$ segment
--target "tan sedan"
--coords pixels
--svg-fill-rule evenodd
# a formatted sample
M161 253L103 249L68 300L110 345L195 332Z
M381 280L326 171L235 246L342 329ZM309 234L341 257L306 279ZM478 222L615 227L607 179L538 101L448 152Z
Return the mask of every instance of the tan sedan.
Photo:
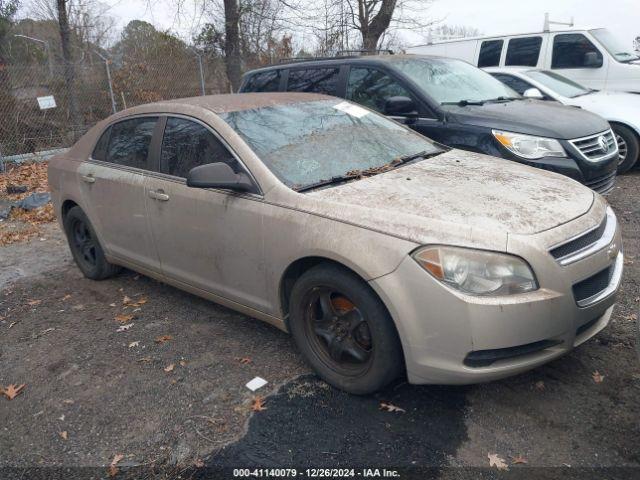
M621 238L615 215L602 197L569 178L478 154L447 149L378 114L343 100L311 94L247 94L201 97L144 105L121 112L94 126L70 151L50 161L49 174L55 208L78 266L87 277L98 280L114 275L122 265L290 331L305 358L326 381L355 394L375 391L405 372L410 382L462 384L496 379L535 367L561 355L595 335L609 323L622 272Z

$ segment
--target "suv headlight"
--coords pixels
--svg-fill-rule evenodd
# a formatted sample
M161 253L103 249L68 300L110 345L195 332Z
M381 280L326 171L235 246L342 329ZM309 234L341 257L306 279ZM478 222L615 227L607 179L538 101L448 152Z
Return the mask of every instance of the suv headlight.
M566 152L558 140L502 131L492 130L492 134L498 141L503 146L508 150L518 156L527 159L539 159L545 157L567 157Z
M507 295L528 292L538 289L538 285L533 272L525 261L512 255L457 247L433 246L426 246L414 252L413 257L422 267L438 280L464 293L474 295Z

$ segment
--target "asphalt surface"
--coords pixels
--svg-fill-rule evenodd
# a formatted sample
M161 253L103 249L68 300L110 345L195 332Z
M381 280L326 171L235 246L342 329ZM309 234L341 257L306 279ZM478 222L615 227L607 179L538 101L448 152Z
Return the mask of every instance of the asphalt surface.
M609 199L622 223L626 261L623 286L611 325L604 332L566 356L533 371L498 382L465 387L411 386L401 381L372 396L355 397L334 389L310 374L287 335L270 326L129 271L102 283L84 279L73 265L63 237L53 224L38 239L0 249L0 385L26 384L22 393L11 401L0 397L0 469L0 477L41 478L107 477L114 457L122 454L116 478L223 478L235 468L264 467L375 467L402 468L412 473L447 478L490 478L499 471L489 468L488 454L496 454L510 466L509 475L520 472L531 478L640 478L640 367L636 350L635 332L640 296L640 171L621 177ZM254 394L243 385L257 375L270 382ZM257 395L264 397L265 410L254 412L250 406ZM380 410L381 401L401 408L400 412ZM119 315L133 315L122 324L114 318ZM595 371L604 376L600 383L592 378ZM527 463L513 464L520 455ZM145 298L147 303L129 306ZM134 325L118 333L118 327Z

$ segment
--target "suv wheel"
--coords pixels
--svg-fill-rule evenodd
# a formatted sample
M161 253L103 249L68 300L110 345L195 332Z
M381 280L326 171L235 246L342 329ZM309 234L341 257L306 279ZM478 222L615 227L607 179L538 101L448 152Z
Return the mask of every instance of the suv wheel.
M631 169L637 162L640 148L639 140L632 130L627 127L622 125L614 124L612 126L618 145L619 153L618 174L624 173Z

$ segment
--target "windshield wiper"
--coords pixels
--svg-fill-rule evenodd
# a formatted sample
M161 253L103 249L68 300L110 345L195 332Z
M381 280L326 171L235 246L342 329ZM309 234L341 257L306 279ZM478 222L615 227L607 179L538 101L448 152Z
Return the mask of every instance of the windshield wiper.
M491 99L488 99L483 102L487 102L494 103L504 102L508 102L522 99L524 97L511 97L502 96Z
M438 151L429 152L427 151L423 151L413 154L402 156L395 159L389 164L391 167L396 168L400 166L419 159L427 159L444 153L443 149Z
M314 189L323 186L333 184L342 183L359 178L358 176L354 175L345 174L345 175L334 176L330 178L321 180L298 188L293 189L298 192L302 192Z
M465 106L472 105L483 105L485 101L471 100L459 100L461 101L453 102L441 102L441 105L455 105L463 107Z

